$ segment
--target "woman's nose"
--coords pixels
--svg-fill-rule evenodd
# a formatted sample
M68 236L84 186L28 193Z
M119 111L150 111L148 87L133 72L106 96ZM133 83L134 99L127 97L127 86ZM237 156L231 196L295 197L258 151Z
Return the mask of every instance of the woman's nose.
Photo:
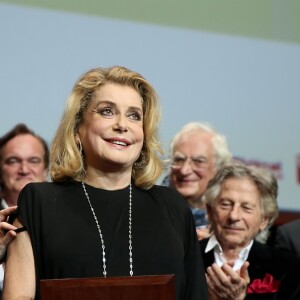
M122 132L128 131L128 126L127 122L128 122L126 117L124 116L119 116L117 119L114 129L115 127L115 130L118 130Z

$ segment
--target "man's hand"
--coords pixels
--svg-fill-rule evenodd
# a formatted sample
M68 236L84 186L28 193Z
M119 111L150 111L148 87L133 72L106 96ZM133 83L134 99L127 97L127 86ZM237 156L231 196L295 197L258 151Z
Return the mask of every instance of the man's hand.
M248 270L249 262L245 262L242 266L240 270L234 271L229 264L225 264L221 267L217 266L217 264L213 264L212 266L207 268L206 276L209 292L211 299L221 300L241 300L245 299L247 291L247 287L250 281Z
M18 228L6 222L8 218L17 208L17 206L13 206L2 210L0 212L0 262L2 262L5 256L7 247L10 242L17 236L17 234L14 230Z

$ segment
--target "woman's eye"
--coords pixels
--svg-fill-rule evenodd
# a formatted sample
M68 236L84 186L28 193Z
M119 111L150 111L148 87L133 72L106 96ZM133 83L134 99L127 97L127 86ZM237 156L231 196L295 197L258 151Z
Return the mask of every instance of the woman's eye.
M109 116L113 115L113 109L109 107L104 107L106 108L103 108L99 110L98 111L98 112L100 115Z
M140 121L142 118L141 114L137 112L130 112L129 114L129 118L131 118L133 120Z

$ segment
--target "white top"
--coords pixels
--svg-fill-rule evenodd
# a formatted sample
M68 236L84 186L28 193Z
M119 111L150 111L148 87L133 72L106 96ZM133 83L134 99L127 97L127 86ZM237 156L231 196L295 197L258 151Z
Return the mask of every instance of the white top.
M205 253L206 253L213 249L214 251L215 262L220 268L223 264L227 262L226 257L225 259L224 253L221 246L217 240L215 235L213 234L209 239L208 243L205 249ZM234 262L233 270L239 270L243 264L247 259L251 248L253 244L253 240L252 240L249 245L244 248L240 251L239 256Z

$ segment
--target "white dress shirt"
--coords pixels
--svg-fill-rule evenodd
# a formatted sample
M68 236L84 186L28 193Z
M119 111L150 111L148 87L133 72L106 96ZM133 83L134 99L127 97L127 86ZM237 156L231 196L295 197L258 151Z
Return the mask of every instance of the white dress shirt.
M227 262L226 257L225 259L224 253L221 246L217 240L215 235L213 233L209 239L209 240L205 249L205 254L213 249L214 253L215 262L220 268L223 264ZM234 261L233 270L237 270L240 269L243 264L247 259L251 248L253 244L253 240L252 240L249 245L242 249L239 254L239 257Z

